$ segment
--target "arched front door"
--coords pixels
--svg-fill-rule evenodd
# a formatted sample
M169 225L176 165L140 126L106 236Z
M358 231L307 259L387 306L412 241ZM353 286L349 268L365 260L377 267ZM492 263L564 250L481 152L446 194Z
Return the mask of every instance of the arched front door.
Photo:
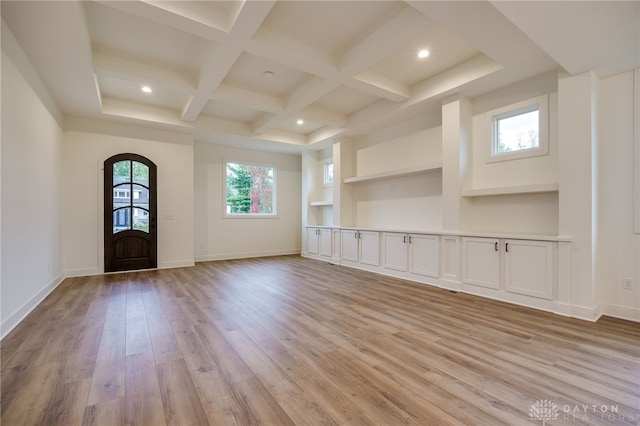
M157 208L156 185L156 165L145 157L135 154L126 153L113 156L104 162L104 244L105 272L157 268L157 237L156 220Z

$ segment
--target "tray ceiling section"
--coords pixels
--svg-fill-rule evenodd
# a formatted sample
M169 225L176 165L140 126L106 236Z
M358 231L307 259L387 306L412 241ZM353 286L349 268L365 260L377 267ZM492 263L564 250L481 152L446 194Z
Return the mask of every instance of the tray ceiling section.
M400 1L284 1L174 2L87 2L85 12L96 78L104 113L129 119L139 115L130 113L139 109L147 121L155 121L150 111L163 110L156 119L157 123L194 129L206 123L207 127L218 125L228 133L240 128L238 135L273 140L299 145L313 143L338 134L361 122L364 115L369 119L425 101L425 85L435 79L443 90L429 90L429 97L443 96L458 87L496 71L500 66L416 9ZM480 71L463 78L454 71L472 63L481 63ZM416 55L420 49L429 49L432 55L420 60ZM451 74L456 84L440 84ZM143 93L140 89L147 84L153 93Z

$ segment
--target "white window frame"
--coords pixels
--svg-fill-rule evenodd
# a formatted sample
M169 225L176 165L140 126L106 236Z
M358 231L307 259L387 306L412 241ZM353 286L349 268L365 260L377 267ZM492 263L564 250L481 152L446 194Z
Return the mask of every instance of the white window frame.
M333 185L333 174L332 177L332 181L328 183L328 171L329 165L333 165L333 161L332 159L328 159L323 162L323 183L325 187L328 187Z
M234 219L259 219L264 218L269 219L278 218L277 209L277 168L275 165L271 164L258 163L231 159L225 159L223 162L222 173L223 177L222 200L222 208L223 218ZM272 213L235 213L227 212L227 163L239 164L247 166L256 166L272 168L273 170L273 193L272 197L273 211Z
M489 139L488 155L485 162L490 163L520 159L535 157L549 154L549 119L548 96L545 95L530 99L487 112L486 117ZM524 149L506 153L497 153L498 142L496 131L498 120L515 116L536 110L536 108L539 112L539 123L538 136L539 146L535 148Z

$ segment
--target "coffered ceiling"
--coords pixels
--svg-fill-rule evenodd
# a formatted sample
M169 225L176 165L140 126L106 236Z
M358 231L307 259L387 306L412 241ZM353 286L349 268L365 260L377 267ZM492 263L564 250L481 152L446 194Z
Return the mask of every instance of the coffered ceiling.
M281 151L297 151L324 146L335 138L352 137L437 108L445 97L458 94L474 96L553 69L574 73L592 70L603 75L640 67L640 2L550 2L314 1L259 1L59 1L2 1L2 16L66 117L96 118L193 133L196 140ZM426 59L416 56L422 49L430 51ZM152 93L141 91L147 85Z

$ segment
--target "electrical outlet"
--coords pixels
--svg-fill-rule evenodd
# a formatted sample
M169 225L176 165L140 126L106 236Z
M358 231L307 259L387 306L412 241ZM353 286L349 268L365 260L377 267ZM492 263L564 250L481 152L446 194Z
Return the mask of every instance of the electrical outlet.
M624 280L623 278L623 288L627 290L633 290L633 280L629 278L625 278Z

